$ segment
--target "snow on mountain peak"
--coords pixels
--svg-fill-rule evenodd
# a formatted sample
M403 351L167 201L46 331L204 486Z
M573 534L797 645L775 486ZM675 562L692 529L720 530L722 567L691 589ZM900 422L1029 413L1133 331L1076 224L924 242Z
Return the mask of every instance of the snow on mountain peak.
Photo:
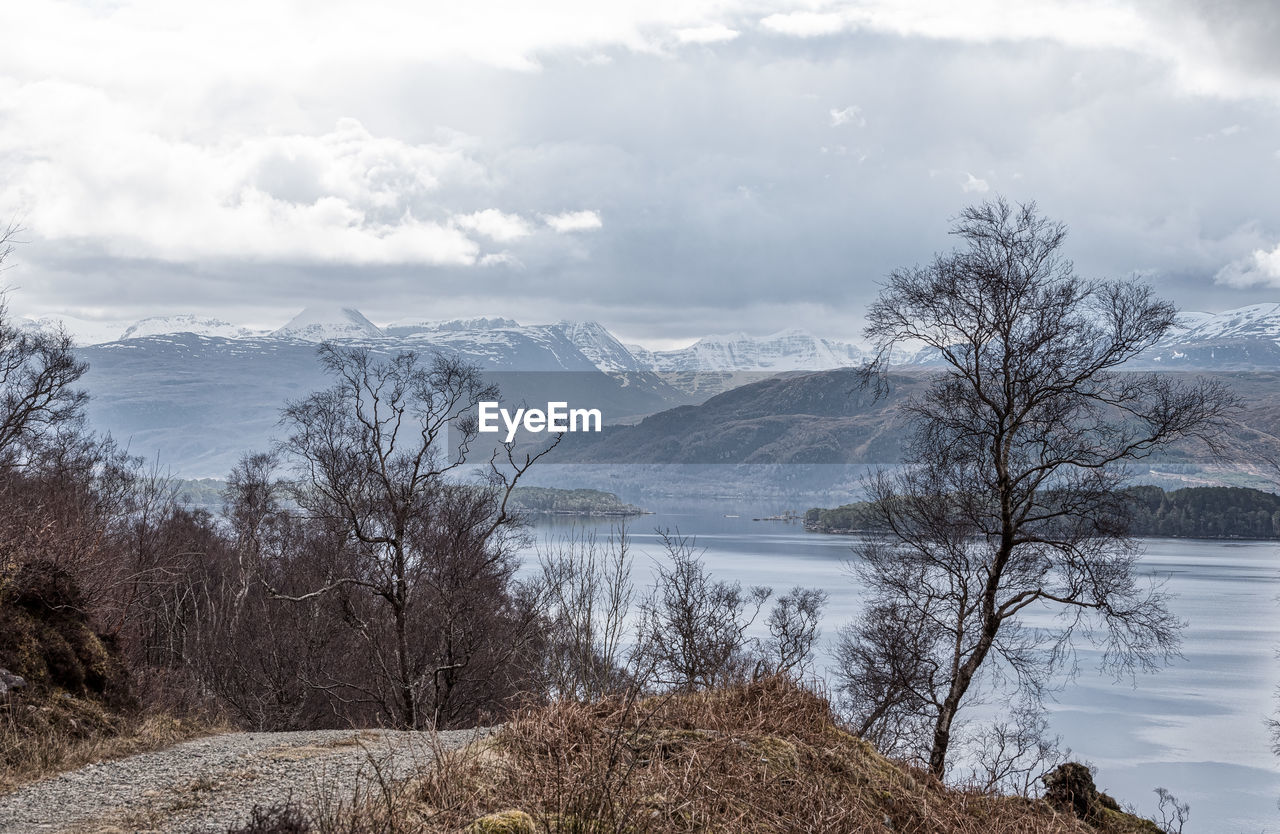
M318 342L337 339L382 338L385 334L355 308L319 306L312 306L306 308L283 326L270 334L276 337Z
M759 371L774 372L798 370L814 371L859 365L867 353L852 343L819 338L803 330L791 328L763 337L752 337L742 333L708 336L681 350L652 352L644 357L658 371L709 371L716 372Z
M577 322L563 320L547 327L548 330L558 333L573 344L589 361L602 371L609 372L623 372L647 370L635 353L622 344L607 328L595 321Z
M519 323L512 319L503 317L477 317L442 320L435 320L410 317L397 320L383 326L382 331L389 336L406 336L420 333L439 332L459 332L480 331L519 328Z
M1196 341L1257 338L1280 340L1280 303L1266 303L1251 305L1214 314L1198 313L1179 313L1177 325L1165 342L1171 337L1179 341Z
M191 333L199 335L233 338L251 335L252 331L219 319L199 317L193 314L179 314L164 316L152 316L139 320L124 331L119 340L180 333Z

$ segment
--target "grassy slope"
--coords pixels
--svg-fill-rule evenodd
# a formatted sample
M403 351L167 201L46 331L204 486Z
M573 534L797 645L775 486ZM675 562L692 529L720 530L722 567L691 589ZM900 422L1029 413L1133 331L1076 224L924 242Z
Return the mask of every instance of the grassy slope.
M1064 806L1056 809L1047 802L963 792L946 788L925 773L882 757L871 745L840 728L825 701L785 681L764 681L744 687L701 694L655 698L636 703L612 700L590 705L564 704L528 710L508 723L499 733L464 750L440 756L417 783L391 803L391 813L406 831L438 832L463 830L478 834L522 832L696 832L888 831L945 834L1092 834L1096 832L1159 834L1153 823L1098 807L1092 825L1080 820ZM359 812L364 821L388 817L388 802L380 799Z

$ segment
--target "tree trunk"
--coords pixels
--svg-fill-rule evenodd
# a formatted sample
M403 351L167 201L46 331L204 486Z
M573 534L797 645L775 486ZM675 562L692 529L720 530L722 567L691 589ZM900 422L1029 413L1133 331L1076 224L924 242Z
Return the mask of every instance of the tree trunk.
M395 613L396 640L402 720L405 729L419 730L416 700L414 694L410 666L405 612L402 606L396 605Z
M966 661L959 667L940 709L935 725L933 742L930 751L929 766L930 772L940 780L944 777L953 721L963 699L972 683L974 677L992 646L999 627L999 620L993 617L987 621L977 645Z

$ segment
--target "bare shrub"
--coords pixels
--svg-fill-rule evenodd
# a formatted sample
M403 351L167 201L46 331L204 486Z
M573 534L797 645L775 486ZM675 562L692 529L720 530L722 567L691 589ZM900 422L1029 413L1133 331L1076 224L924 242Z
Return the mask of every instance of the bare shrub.
M776 599L766 619L769 635L762 643L756 674L773 675L785 675L801 678L811 674L815 646L820 635L819 625L827 597L824 591L796 586L786 594Z
M655 583L641 603L635 664L642 677L662 686L686 692L746 681L754 667L756 642L746 634L771 594L771 589L757 585L745 590L740 583L713 580L689 538L665 531L661 536L670 564L657 563Z
M252 810L249 819L245 825L228 829L227 834L310 834L313 830L307 817L297 806L290 803L285 803L267 807L255 806Z
M1190 807L1189 803L1179 801L1176 796L1163 787L1157 787L1154 791L1158 798L1158 817L1155 822L1165 834L1182 834L1184 827L1190 816Z
M1044 777L1070 758L1071 750L1061 748L1061 737L1047 735L1049 725L1040 704L1035 701L1024 701L1013 708L1009 719L998 720L979 729L973 742L973 784L978 790L1032 797L1039 796Z
M547 697L592 700L623 691L633 680L627 669L629 629L628 617L636 595L631 575L633 561L625 524L602 540L594 533L577 529L543 547L539 555L541 605L546 624L543 658Z
M639 701L619 696L591 704L566 701L520 712L494 736L463 750L447 754L424 769L410 818L420 821L424 831L456 831L493 814L527 814L540 831L617 832L683 832L904 831L943 834L1086 834L1094 829L1036 802L947 790L926 773L882 758L870 745L840 728L825 701L785 678L771 677L730 689L658 696Z

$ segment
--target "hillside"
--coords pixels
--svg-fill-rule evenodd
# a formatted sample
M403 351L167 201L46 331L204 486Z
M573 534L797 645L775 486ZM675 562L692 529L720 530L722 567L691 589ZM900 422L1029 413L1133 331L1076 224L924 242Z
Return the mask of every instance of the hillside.
M393 798L368 803L354 813L388 831L413 823L415 831L518 834L621 831L656 834L683 832L902 832L906 834L1161 834L1156 824L1119 811L1118 803L1096 789L1086 767L1070 764L1050 775L1045 800L976 793L944 787L921 770L882 757L871 745L843 730L824 699L783 680L766 679L746 686L632 702L617 697L589 704L567 702L525 710L489 738L438 758ZM275 819L293 817L308 832L304 814L277 806Z
M567 437L554 456L554 462L724 464L810 464L892 462L900 459L904 422L892 407L921 387L921 375L893 375L888 398L878 399L872 391L862 388L853 369L840 369L818 373L780 376L756 382L714 396L701 405L679 407L650 416L632 426L611 427L599 436L586 435Z
M633 425L611 427L599 436L569 436L554 455L554 462L629 464L886 464L900 463L908 424L896 407L923 388L929 371L923 367L913 373L891 373L888 392L882 399L860 386L854 369L778 376L724 392L699 405L679 407L650 416ZM1267 460L1280 460L1280 374L1270 371L1212 373L1241 396L1246 406L1226 437L1227 460L1219 462L1201 442L1184 443L1151 458L1150 462L1200 464L1225 463L1259 472L1270 471Z

